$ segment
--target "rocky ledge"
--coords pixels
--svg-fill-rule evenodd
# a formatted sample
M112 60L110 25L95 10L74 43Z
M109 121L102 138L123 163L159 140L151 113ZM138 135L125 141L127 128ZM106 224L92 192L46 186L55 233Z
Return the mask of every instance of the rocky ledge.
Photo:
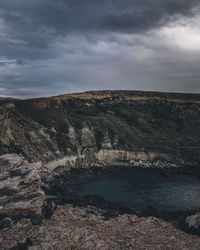
M12 223L12 219L15 219L17 217L27 217L31 218L32 222L36 224L41 222L41 218L45 215L45 209L49 206L48 202L44 193L41 189L41 171L43 167L40 162L31 164L22 157L14 154L8 154L0 157L0 229L10 226Z

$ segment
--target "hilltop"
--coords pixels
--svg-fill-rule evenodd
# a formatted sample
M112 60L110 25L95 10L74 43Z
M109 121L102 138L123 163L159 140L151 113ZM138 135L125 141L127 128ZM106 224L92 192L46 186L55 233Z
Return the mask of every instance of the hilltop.
M54 168L59 165L86 165L90 163L97 163L109 160L115 161L122 160L127 163L134 162L137 166L139 159L141 164L149 163L150 165L158 160L162 161L164 165L168 164L174 164L180 166L189 166L193 167L198 165L200 161L199 155L200 131L200 95L196 94L163 93L155 92L129 91L92 91L81 93L63 95L52 97L23 100L12 100L12 102L2 106L0 110L0 121L1 125L0 140L0 153L16 153L21 154L27 159L32 162L37 161L41 161L48 164Z

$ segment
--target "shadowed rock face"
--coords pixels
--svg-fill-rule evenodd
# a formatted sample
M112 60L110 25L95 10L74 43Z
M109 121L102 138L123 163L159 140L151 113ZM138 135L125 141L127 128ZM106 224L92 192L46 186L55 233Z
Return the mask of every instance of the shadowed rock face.
M4 97L0 97L0 106L4 106L4 105L14 102L16 102L21 99L14 98Z
M95 91L77 94L73 94L54 97L16 101L11 104L3 105L0 109L0 154L11 153L21 153L28 160L34 162L41 161L49 164L49 167L53 169L59 165L78 166L84 166L113 163L123 162L129 165L149 167L154 166L160 166L164 167L169 166L198 166L200 162L200 95L129 91Z

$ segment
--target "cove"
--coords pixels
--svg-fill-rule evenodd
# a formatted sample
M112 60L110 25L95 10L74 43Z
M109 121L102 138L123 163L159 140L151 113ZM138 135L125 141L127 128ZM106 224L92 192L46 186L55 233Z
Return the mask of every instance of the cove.
M63 194L67 196L69 189L73 194L75 198L87 201L88 197L101 197L104 201L109 202L117 206L124 206L133 210L137 210L141 211L150 208L159 211L195 211L200 207L200 181L198 177L190 175L182 174L165 175L158 171L139 169L120 169L116 169L103 172L99 171L84 171L80 173L73 174L73 178L68 178L63 180L62 187L64 191Z

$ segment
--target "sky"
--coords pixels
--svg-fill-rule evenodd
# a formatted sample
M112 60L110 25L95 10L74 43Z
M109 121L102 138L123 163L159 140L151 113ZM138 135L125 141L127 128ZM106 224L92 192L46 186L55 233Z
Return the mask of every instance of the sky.
M0 0L0 96L8 96L24 98L48 96L93 90L114 89L143 90L200 93L200 0L194 0L57 0Z

